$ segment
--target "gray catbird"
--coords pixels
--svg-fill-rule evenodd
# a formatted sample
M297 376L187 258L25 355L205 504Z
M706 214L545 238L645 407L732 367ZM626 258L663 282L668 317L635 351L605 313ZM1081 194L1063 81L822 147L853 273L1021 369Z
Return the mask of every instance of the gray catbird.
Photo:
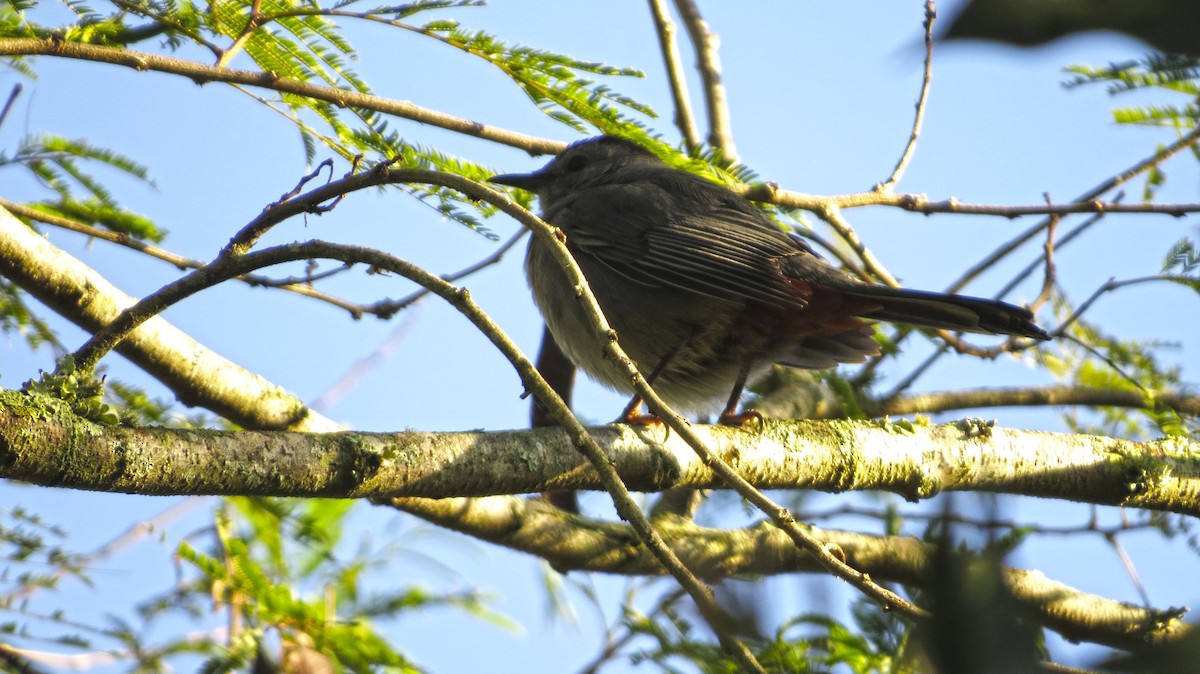
M800 238L786 233L748 200L724 187L670 166L634 142L604 135L572 144L536 173L496 175L491 182L525 189L538 195L543 219L564 231L567 244L624 348L666 403L683 411L712 411L723 397L727 402L720 420L731 424L746 418L735 413L745 382L775 363L813 369L831 368L840 363L859 363L880 352L868 320L884 320L926 328L1047 338L1029 310L994 300L901 289L865 283L832 266ZM604 339L589 325L567 279L545 245L534 238L527 252L526 270L534 299L558 344L574 363L608 387L630 393L632 384L604 358ZM633 420L639 407L636 397L623 418Z

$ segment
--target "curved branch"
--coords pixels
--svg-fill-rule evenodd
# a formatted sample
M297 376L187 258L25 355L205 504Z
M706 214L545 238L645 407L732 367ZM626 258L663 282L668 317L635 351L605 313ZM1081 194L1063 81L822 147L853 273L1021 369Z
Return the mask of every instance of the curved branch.
M923 123L932 77L933 45L933 25L937 15L934 0L927 0L925 4L925 19L923 24L925 48L924 66L921 90L915 108L914 120L908 141L891 174L882 182L875 186L874 191L886 193L891 191L904 173L914 153Z

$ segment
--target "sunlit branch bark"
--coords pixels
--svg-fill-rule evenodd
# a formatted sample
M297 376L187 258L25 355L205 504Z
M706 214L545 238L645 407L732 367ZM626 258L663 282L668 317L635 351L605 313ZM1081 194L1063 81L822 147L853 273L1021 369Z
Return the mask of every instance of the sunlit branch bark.
M353 497L419 496L437 498L605 488L591 462L572 449L576 438L558 429L493 432L308 433L105 427L74 417L48 400L4 391L0 408L0 476L45 485L104 491L178 495L225 494L312 497ZM695 426L692 431L740 477L760 489L810 489L824 491L887 491L915 501L949 490L1038 496L1200 515L1200 470L1194 462L1200 443L1171 439L1143 443L1094 436L1015 431L972 420L937 426L891 426L867 422L766 422L759 433L717 426ZM631 490L727 487L726 476L704 462L684 439L663 429L615 426L587 429L604 458Z

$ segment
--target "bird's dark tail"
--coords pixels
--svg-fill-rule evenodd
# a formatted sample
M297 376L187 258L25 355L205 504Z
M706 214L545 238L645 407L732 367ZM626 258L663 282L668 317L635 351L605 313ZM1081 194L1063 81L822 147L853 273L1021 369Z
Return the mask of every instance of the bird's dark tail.
M870 285L838 289L845 295L871 303L879 307L860 314L863 318L886 321L926 328L982 333L1022 336L1042 340L1049 339L1049 335L1034 323L1034 316L1029 310L1003 302L989 299Z

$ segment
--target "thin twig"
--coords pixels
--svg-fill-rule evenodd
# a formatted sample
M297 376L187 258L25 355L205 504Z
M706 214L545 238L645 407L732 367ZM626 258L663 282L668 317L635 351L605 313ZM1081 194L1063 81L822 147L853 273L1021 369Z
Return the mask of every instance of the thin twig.
M834 230L851 248L863 263L865 270L875 279L887 285L894 287L899 287L899 283L865 245L848 221L843 218L838 208L834 206L829 206L815 212L817 216L831 226Z
M1113 547L1140 596L1142 600L1143 606L1149 608L1151 603L1148 593L1138 574L1135 566L1132 560L1128 555L1115 534L1105 536L1108 543Z
M1182 211L1148 210L1144 207L1155 206L1159 204L1135 204L1131 209L1128 204L1105 203L1098 201L1099 197L1138 175L1158 165L1180 151L1200 141L1200 126L1171 145L1097 185L1068 204L1046 209L1042 214L1059 215L1071 212L1107 213L1112 212L1165 212L1178 215L1184 212L1197 212L1200 208L1191 208L1198 205L1187 205ZM994 251L972 267L947 288L947 292L957 292L984 271L1005 257L1050 225L1050 219L1046 218ZM1067 210L1084 206L1092 206L1086 210Z
M1051 216L1046 231L1046 240L1044 244L1042 257L1044 264L1043 284L1038 296L1029 306L1030 311L1036 313L1045 302L1049 300L1055 283L1056 273L1054 258L1056 229L1061 219L1060 216ZM1052 203L1048 192L1045 196L1047 203Z
M716 34L710 32L694 0L675 0L676 9L689 35L697 60L697 67L703 84L709 128L708 140L710 145L720 150L725 158L731 161L737 161L738 157L733 138L727 96L721 77L721 68L718 52L719 40Z
M1048 386L991 388L916 393L907 395L891 394L875 400L859 401L860 408L867 417L896 416L914 414L931 414L980 408L1031 406L1039 407L1052 406L1116 407L1136 409L1153 409L1160 406L1188 416L1200 416L1200 396L1183 393L1158 393L1151 399L1138 390L1066 385ZM815 419L844 418L846 413L838 405L823 403L809 417Z
M24 86L19 82L14 84L7 99L2 109L0 109L0 127L2 127L16 100L22 91Z
M945 521L954 524L985 530L1001 529L1011 531L1019 530L1023 534L1068 537L1078 535L1095 535L1107 538L1122 533L1159 528L1149 520L1138 523L1131 523L1125 520L1115 526L1101 527L1091 515L1082 525L1045 525L1006 519L972 517L956 513L915 511L911 512L899 512L890 508L875 508L856 505L844 505L825 510L799 513L808 521L830 520L842 517L860 517L883 521L896 519L923 522Z
M1158 274L1149 276L1128 279L1119 281L1112 279L1102 285L1086 300L1065 320L1051 334L1052 338L1064 336L1067 328L1076 321L1104 294L1125 287L1145 283L1162 281L1181 282L1191 282L1195 280L1188 277L1170 274Z
M529 232L523 227L502 244L493 252L487 256L458 271L440 277L449 282L455 282L489 266L499 263L508 252ZM382 315L387 316L406 308L428 295L431 291L427 288L422 288L398 300L381 302L374 305L374 310Z
M836 195L815 195L778 188L764 190L762 183L751 186L734 187L735 191L749 199L771 203L784 208L795 208L817 213L829 207L845 209L879 206L891 207L925 215L942 214L986 215L1011 219L1037 215L1063 215L1079 213L1124 213L1159 214L1180 217L1200 211L1200 202L1159 204L1153 203L1119 204L1093 197L1083 197L1071 202L1047 206L1043 204L1005 205L964 202L954 197L934 201L924 194L869 191ZM1022 243L1036 236L1045 225L1044 221L1040 226L1025 234ZM1189 145L1196 143L1197 134L1188 134L1193 137ZM1161 159L1167 158L1156 154Z
M696 125L687 88L686 77L681 64L678 48L675 38L676 26L671 20L664 0L648 0L654 22L675 111L675 123L683 138L685 145L689 148L697 148L700 143L699 134Z
M922 196L879 194L873 196L899 199L896 203L876 205L893 205L923 213L944 212L985 214L1009 217L1031 214L1054 216L1078 212L1094 213L1100 215L1119 212L1164 213L1177 216L1192 212L1200 212L1200 204L1143 204L1125 205L1117 200L1110 202L1099 201L1100 196L1127 182L1137 175L1153 168L1183 150L1195 146L1200 140L1200 127L1185 135L1169 146L1104 181L1080 196L1073 203L1050 206L992 207L978 205L968 206L951 199L934 206ZM945 292L952 293L959 292L978 276L1048 227L1051 221L1048 216L990 253L948 286ZM856 375L854 382L860 384L873 377L884 358L875 358ZM860 194L829 198L833 203L844 205L866 205ZM775 189L765 195L774 203L782 203L794 200L788 193ZM898 345L911 331L903 327L892 339ZM941 354L934 354L923 364L921 372L938 359ZM827 202L820 205L821 210L813 210L818 214L831 207ZM905 379L907 387L916 379L911 374ZM804 199L811 207L814 202ZM898 386L894 392L904 390Z
M177 254L147 243L129 235L95 227L67 218L42 212L24 205L0 198L0 206L17 216L82 234L132 249L175 266L180 269L199 269L205 266L204 262ZM337 269L321 274L289 279L275 279L255 274L245 275L236 279L252 286L276 288L321 301L345 310L354 318L360 318L366 314L379 314L385 318L376 307L357 303L314 289L308 282L337 273L341 273L345 269Z
M262 0L253 0L248 12L245 24L241 32L230 46L224 49L215 63L216 67L226 67L249 40L254 32L259 26L262 18L261 11Z
M915 151L916 145L922 128L932 77L933 43L933 25L937 15L934 0L928 0L925 4L925 19L923 24L925 44L925 50L923 80L918 100L915 106L915 115L909 139L897 163L889 177L875 186L873 191L888 193L903 175Z
M1045 255L1043 250L1043 254L1032 261L1023 269L1017 273L1000 289L992 296L996 299L1003 299L1040 266L1044 267ZM1088 218L1057 239L1055 249L1061 249L1073 240L1104 219L1106 213L1098 213ZM1120 191L1114 197L1112 203L1120 203L1126 196L1124 191Z

